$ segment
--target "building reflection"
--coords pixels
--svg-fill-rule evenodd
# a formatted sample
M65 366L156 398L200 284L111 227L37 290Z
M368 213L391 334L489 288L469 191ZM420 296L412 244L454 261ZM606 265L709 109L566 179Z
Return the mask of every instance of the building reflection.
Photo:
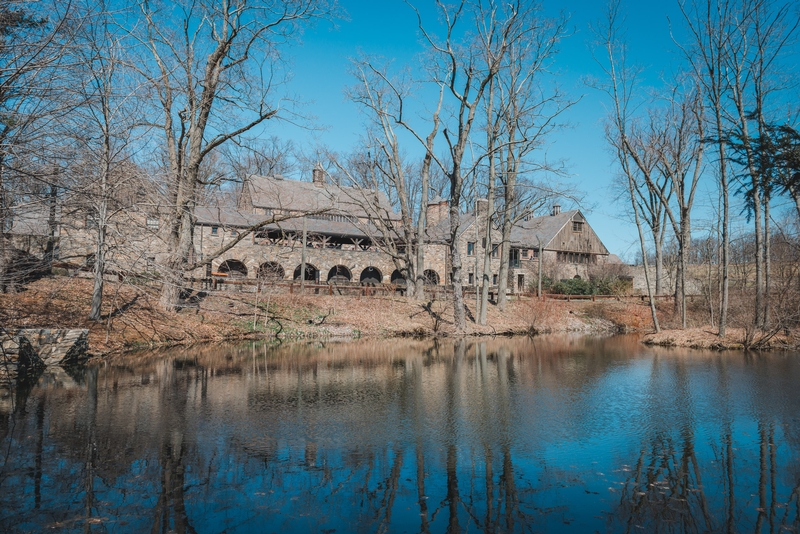
M797 529L798 515L798 448L800 400L793 392L800 370L795 356L773 355L754 358L706 353L645 349L633 338L600 339L551 337L531 339L404 341L275 346L255 343L232 348L223 346L149 354L65 375L43 377L36 385L14 392L14 404L0 413L4 457L0 470L2 514L2 530L121 530L165 532L280 530L503 532L550 530L688 532Z

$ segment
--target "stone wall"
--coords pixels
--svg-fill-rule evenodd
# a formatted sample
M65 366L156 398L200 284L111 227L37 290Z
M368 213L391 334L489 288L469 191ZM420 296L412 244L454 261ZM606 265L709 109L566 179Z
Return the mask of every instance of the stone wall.
M0 387L23 376L39 371L46 366L28 339L17 331L1 331L0 336Z
M0 355L1 363L10 364L20 368L33 369L46 366L75 364L84 359L88 351L88 330L84 329L16 329L3 331L0 335L0 341L2 348Z
M344 266L349 273L351 282L359 282L366 268L378 269L382 283L390 283L392 274L396 267L391 257L374 246L365 251L356 246L345 248L319 248L313 244L306 247L305 253L307 268L314 267L319 273L319 281L323 283L327 282L332 269L337 266ZM212 262L212 272L218 272L223 263L232 261L241 262L247 269L247 278L256 278L260 267L268 263L281 265L284 280L292 280L296 269L302 264L302 245L298 241L292 246L277 245L255 239L255 235L249 235L233 248ZM213 253L236 236L228 230L218 227L216 236L212 234L212 226L197 227L195 234L195 242L199 253L206 255ZM434 248L426 254L426 267L435 270L443 283L445 274L440 259L440 251ZM198 270L194 276L201 277L206 274Z

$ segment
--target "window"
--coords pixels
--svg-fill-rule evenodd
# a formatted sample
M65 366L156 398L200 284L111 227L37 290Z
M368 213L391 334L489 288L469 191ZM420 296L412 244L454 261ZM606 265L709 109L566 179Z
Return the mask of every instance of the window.
M528 259L529 257L529 250L527 249L522 249L522 253L521 255L522 259Z
M218 235L218 227L216 226L212 226L211 229L211 235L215 235L214 236Z
M147 217L146 222L146 227L149 229L158 230L159 228L159 219L156 217Z
M468 273L468 285L474 285L474 273L470 273L472 272Z
M497 258L499 254L499 245L493 245L491 255L492 258Z
M492 285L497 285L498 281L498 276L497 274L493 274L492 277Z
M230 235L234 237L238 236L238 231L236 230L231 230L230 233Z
M483 238L482 241L482 248L485 249L486 249L487 243L486 238Z
M579 233L582 232L583 228L583 222L575 221L573 221L572 226L573 232Z
M468 242L467 245L467 255L470 256L474 256L475 254L475 242Z

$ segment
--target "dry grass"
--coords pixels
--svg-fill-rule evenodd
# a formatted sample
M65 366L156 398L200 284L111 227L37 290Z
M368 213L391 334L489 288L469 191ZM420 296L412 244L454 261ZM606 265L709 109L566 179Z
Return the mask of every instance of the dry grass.
M198 295L192 305L178 312L165 312L158 307L155 288L107 282L102 321L93 323L86 318L90 307L91 280L79 278L49 277L31 284L23 291L13 294L0 294L0 324L7 327L88 328L91 351L96 355L147 347L281 335L285 339L344 337L445 336L454 334L452 302L446 300L416 301L398 297L351 297L278 293L259 295L257 306L255 293L234 291L214 292L206 296ZM487 326L475 324L475 300L467 301L468 335L516 334L574 331L589 333L617 331L653 331L649 308L645 303L629 301L586 302L528 300L512 300L504 314L490 304ZM709 348L722 348L713 329L707 327L681 331L670 330L646 339L654 343ZM663 303L658 308L664 325L674 321L669 304ZM726 343L733 347L741 344L745 332L733 329ZM771 343L776 346L792 341L786 336L777 336Z

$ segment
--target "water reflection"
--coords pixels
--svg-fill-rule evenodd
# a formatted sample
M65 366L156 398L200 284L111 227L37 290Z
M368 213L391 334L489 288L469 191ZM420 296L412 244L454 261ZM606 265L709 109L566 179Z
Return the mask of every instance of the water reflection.
M800 359L791 353L753 356L642 348L633 337L598 339L546 337L533 340L368 342L328 346L318 345L213 347L149 355L70 373L46 373L36 385L20 386L0 408L0 531L34 531L51 528L65 531L164 532L280 531L315 532L567 532L800 532L800 395Z

